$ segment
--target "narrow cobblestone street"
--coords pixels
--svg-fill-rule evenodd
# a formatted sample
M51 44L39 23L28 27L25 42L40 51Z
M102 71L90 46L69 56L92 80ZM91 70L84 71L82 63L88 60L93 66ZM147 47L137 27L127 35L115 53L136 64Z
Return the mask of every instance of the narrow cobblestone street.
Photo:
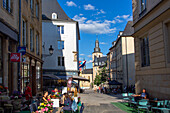
M84 107L84 112L82 113L126 113L115 106L110 103L113 102L117 102L122 101L120 97L122 96L120 95L112 96L110 95L95 93L91 90L86 90L85 93L81 94L80 95L82 103L84 103L85 109Z

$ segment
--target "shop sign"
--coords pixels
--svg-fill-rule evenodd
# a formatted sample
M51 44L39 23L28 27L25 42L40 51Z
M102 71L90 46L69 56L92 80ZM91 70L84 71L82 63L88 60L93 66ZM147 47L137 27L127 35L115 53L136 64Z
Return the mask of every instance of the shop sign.
M24 55L26 54L26 47L18 47L18 53L22 53L20 54Z
M21 53L11 53L11 54L10 58L11 62L21 62Z

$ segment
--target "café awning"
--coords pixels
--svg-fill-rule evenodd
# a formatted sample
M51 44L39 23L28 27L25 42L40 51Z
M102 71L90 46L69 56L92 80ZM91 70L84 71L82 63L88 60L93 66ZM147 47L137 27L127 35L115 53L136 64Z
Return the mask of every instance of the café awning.
M48 79L55 80L59 80L60 78L55 75L49 74L43 74L43 79Z
M72 76L73 80L77 80L84 81L88 81L90 80L80 76Z

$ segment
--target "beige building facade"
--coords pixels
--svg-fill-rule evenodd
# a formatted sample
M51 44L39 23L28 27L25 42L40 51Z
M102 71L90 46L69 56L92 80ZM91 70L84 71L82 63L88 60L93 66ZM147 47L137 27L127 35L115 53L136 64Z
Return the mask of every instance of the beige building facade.
M88 89L93 87L92 86L93 80L92 81L93 77L92 79L93 75L93 69L84 69L84 70L80 72L80 76L82 76L82 77L87 79L90 81L80 81L80 87L84 89Z
M136 85L135 84L135 67L134 52L135 54L134 45L134 39L131 35L133 34L132 22L130 21L129 21L126 26L124 30L125 31L120 31L118 36L116 40L112 43L112 47L109 49L109 53L107 55L108 59L107 60L108 63L107 66L109 70L110 78L111 80L115 80L121 83L122 83L123 87L126 86Z
M15 53L17 52L18 38L18 32L19 34L18 25L18 18L19 20L18 10L19 0L12 1L10 0L1 0L0 3L0 85L3 85L4 87L8 87L10 95L14 90L17 90L18 82L18 78L17 63L12 63L10 60L10 53Z
M24 62L21 63L21 73L20 71L21 78L21 82L20 80L21 86L21 91L23 92L26 86L26 82L30 82L31 87L33 95L36 95L37 93L42 91L42 86L43 82L42 75L42 62L43 64L42 57L42 1L40 0L21 0L21 36L20 43L22 47L26 47L26 54L22 57L24 58Z
M136 79L136 93L140 93L142 89L142 88L146 88L147 92L148 92L150 97L153 98L166 99L170 99L170 69L169 64L170 54L169 50L170 40L170 1L168 0L132 0L133 4L133 16L134 28L135 46L135 57Z

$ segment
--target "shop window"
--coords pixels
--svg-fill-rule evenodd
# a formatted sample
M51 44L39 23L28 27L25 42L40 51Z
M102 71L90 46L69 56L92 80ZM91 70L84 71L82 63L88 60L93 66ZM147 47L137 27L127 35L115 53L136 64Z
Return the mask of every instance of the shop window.
M21 91L24 92L25 91L26 83L30 81L29 70L29 65L27 64L22 64L22 69L21 82Z
M37 90L40 91L41 89L41 76L40 67L38 65L36 68L36 78Z
M3 69L2 64L3 63L2 56L2 40L0 36L0 84L2 84L3 80L3 75L2 77L3 73Z
M141 62L142 60L141 65L143 67L150 66L150 61L149 48L149 38L147 37L143 37L145 38L141 39Z

